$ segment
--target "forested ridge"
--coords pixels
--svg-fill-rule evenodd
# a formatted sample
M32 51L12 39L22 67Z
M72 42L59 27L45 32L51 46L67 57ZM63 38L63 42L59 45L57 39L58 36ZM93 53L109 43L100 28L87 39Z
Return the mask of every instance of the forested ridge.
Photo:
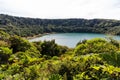
M29 42L28 40L24 39L19 36L15 35L12 36L8 34L1 30L0 31L0 80L120 80L120 42L115 40L111 38L101 39L102 38L97 38L89 40L85 40L81 41L77 44L75 48L72 49L64 46L61 46L55 43L55 40L39 42Z
M120 35L120 20L101 19L88 19L90 20L86 19L46 19L30 18L18 17L12 16L1 14L0 15L0 29L1 29L10 34L10 35L14 35L15 34L23 37L37 35L37 34L48 33L55 32L59 33L66 32L78 32L76 33L81 32L98 33L103 33L107 34Z

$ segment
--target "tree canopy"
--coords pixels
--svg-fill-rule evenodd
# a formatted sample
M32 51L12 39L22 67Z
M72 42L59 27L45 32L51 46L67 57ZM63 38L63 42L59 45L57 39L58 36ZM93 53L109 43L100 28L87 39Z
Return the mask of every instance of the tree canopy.
M0 29L5 31L9 33L10 35L14 35L14 34L25 37L27 36L31 36L40 34L44 33L59 32L57 33L64 32L78 32L76 33L80 32L95 33L104 33L108 34L119 35L120 33L120 20L101 19L89 19L91 20L85 19L42 19L30 18L18 17L12 16L1 14L0 15Z

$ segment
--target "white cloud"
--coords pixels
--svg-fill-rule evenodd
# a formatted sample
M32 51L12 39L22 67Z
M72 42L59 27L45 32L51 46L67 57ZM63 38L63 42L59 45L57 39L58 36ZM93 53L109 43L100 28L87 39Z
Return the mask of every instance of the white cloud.
M89 18L87 19L96 18L103 18L120 19L120 7L119 5L120 1L118 0L0 0L0 13L4 13L19 16L35 17L44 18Z

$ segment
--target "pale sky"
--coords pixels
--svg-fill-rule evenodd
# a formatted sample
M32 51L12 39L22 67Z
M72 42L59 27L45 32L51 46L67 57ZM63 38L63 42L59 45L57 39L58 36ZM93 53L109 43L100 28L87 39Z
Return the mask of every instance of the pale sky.
M62 18L84 18L89 19L98 18L115 19L119 19L120 21L120 0L0 0L0 14L7 14L15 16L29 17L38 18L47 18L51 19Z

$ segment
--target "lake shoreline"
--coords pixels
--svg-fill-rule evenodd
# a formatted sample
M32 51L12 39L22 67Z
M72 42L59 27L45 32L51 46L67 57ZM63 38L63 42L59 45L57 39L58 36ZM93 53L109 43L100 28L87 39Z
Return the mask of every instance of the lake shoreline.
M56 34L56 32L50 32L52 33L48 33L38 34L33 36L23 37L24 38L28 40L40 37L47 35L54 34ZM114 36L120 36L118 35L106 34L103 35ZM97 34L104 34L102 33L94 33ZM83 32L78 32L81 33L85 33ZM65 31L64 33L66 33ZM93 32L92 34L94 34Z
M49 41L55 39L55 41L57 44L67 46L71 48L74 48L75 46L79 41L92 39L95 38L106 38L106 39L111 37L112 39L112 37L117 40L120 40L120 36L113 36L106 34L92 33L46 33L42 35L41 36L41 37L36 36L32 37L33 38L28 40L31 42L44 41L44 40Z
M40 37L51 34L55 34L55 32L51 32L53 33L48 33L38 34L33 36L23 37L24 38L28 40Z

